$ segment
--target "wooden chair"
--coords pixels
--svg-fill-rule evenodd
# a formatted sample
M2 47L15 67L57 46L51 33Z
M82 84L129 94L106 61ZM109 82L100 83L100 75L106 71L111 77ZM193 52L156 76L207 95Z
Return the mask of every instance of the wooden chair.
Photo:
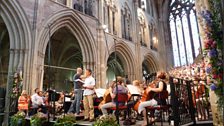
M154 115L155 110L159 111L161 118L161 126L163 126L163 120L165 120L164 117L165 117L164 112L168 112L168 116L169 114L169 109L171 106L167 104L159 104L161 105L154 106L150 106L146 107L146 112L148 115L149 111L151 115L153 113ZM164 91L163 93L159 93L159 98L160 100L164 100L167 101L168 97L168 91ZM149 126L149 121L147 117L147 123Z
M126 104L128 100L128 95L126 94L121 93L117 95L117 99L118 105L119 103L118 109L115 107L110 108L108 109L118 111L125 110L127 109L127 105Z

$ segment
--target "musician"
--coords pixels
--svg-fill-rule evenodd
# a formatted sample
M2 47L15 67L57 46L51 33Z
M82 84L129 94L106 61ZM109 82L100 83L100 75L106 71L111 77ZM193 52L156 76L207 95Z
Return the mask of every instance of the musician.
M109 114L107 112L108 107L109 108L116 107L116 101L115 100L117 92L116 91L116 85L113 89L113 90L110 91L111 99L112 97L112 102L108 102L108 103L102 105L101 108L103 115ZM127 94L128 93L126 87L125 88L122 84L123 82L123 78L119 76L117 78L117 83L118 93L123 94Z
M147 87L146 91L147 89L147 94L150 94L148 93L152 94L150 92L154 92L155 93L154 97L150 100L148 101L142 102L139 104L138 111L139 113L143 112L144 120L144 122L142 126L146 126L147 124L147 115L145 107L151 106L155 106L161 104L166 104L166 100L164 99L160 99L159 96L161 94L158 94L164 91L164 93L167 89L166 83L164 81L166 78L165 72L158 72L157 74L157 78L159 79L158 83L157 83L155 88L149 87L151 86ZM151 120L151 123L154 123L154 120Z
M46 112L46 107L44 101L43 92L38 89L40 88L36 88L35 91L35 95L34 93L31 97L32 106L33 110L31 114L36 114L37 112L38 111L42 111L40 112L46 113L47 111Z
M74 92L75 98L73 102L68 111L68 113L70 113L74 112L76 114L74 115L79 115L80 113L80 104L82 97L82 84L79 80L78 82L79 78L81 80L82 69L81 68L77 68L77 72L74 76L73 78L74 84Z
M109 84L109 86L107 90L106 90L104 94L103 99L98 106L98 109L101 110L102 105L106 103L111 102L112 98L111 97L110 92L112 92L115 86L116 82L115 80L110 83L112 84Z
M126 119L126 115L129 114L128 115L129 118L131 113L131 108L133 108L136 103L138 99L138 96L134 96L132 101L131 99L127 104L127 112L126 114L125 112L125 117L124 115L125 119ZM139 80L135 80L132 82L133 86L135 86L137 91L139 93L139 97L140 96L143 94L144 90L142 87L141 89L140 82ZM135 120L131 120L130 118L126 120L124 121L124 125L130 125L135 123ZM128 90L128 92L130 96L131 97L132 97L130 92Z
M29 95L28 95L26 90L23 90L20 97L19 96L18 103L18 110L21 111L27 112L28 110L28 106L30 98Z
M95 121L94 120L94 111L93 100L93 96L95 92L94 91L95 84L95 80L92 76L92 70L88 69L86 69L85 74L86 77L85 82L83 86L84 90L83 95L84 111L84 117L85 115L84 119L85 121L89 120L91 122Z
M31 100L33 111L32 110L31 114L36 114L37 112L37 110L40 104L38 103L38 99L40 99L39 95L38 94L40 90L38 89L40 88L36 88L34 91L35 93L31 96Z
M63 106L64 102L65 95L64 92L60 92L60 95L58 101L55 102L56 110L56 112L60 112Z

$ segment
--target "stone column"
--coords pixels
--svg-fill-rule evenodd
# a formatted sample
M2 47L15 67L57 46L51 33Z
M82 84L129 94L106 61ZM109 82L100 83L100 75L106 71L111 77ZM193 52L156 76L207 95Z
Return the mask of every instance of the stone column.
M218 107L217 103L218 97L215 93L214 91L210 90L209 93L210 102L211 106L213 121L213 125L216 126L222 126L224 125L223 122L224 121L223 118L223 107L222 110L218 109ZM210 10L210 6L208 0L196 0L195 4L197 12L199 12L199 13L204 10ZM206 38L205 35L206 37L205 33L206 34L203 28L205 27L203 22L200 17L199 20L199 26L201 38L202 44L203 49L204 47L203 41L204 42ZM199 15L198 15L199 17L201 16ZM210 82L207 83L210 84Z
M223 108L222 110L218 109L217 102L218 98L214 91L211 91L210 89L209 94L210 102L211 106L213 121L213 125L216 126L222 126L224 125L223 122L224 121L223 118Z
M10 103L10 95L12 91L13 74L13 73L15 54L14 56L14 51L12 48L10 51L9 65L8 70L7 84L6 89L5 104L5 112L3 125L6 126L10 125L7 123L9 123L8 121L9 117Z
M139 31L140 33L140 28L138 18L137 7L138 9L138 1L136 0L134 0L133 5L134 11L133 18L132 18L134 23L133 24L134 28L133 26L133 31L135 31L135 34L133 34L133 41L135 44L135 62L136 68L135 66L133 73L134 71L135 75L134 79L138 79L141 80L142 78L142 64L141 60L142 62L140 55L141 55L141 51L140 48L141 50L140 40Z

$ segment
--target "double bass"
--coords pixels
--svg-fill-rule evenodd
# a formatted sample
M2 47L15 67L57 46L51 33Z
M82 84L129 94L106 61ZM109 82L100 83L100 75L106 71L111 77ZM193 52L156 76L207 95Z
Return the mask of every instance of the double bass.
M148 101L149 100L153 98L154 94L154 92L150 92L148 91L150 86L150 88L155 88L156 84L157 81L153 81L153 82L149 84L147 88L145 89L143 94L141 98L134 106L134 110L137 111L138 111L139 104L142 102Z

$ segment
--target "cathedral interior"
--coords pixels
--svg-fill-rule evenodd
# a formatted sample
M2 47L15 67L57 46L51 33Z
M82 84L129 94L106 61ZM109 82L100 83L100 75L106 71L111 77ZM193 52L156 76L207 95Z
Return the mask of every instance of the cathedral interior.
M223 48L224 34L223 30L224 22L224 12L223 8L224 4L223 0L121 0L15 0L0 0L0 124L3 119L2 113L7 112L6 117L9 116L10 106L9 108L11 94L14 93L14 85L18 83L22 86L20 90L27 90L29 95L33 93L35 88L39 88L44 91L49 89L53 89L59 92L71 92L73 89L73 77L76 72L76 68L91 69L96 82L96 88L105 88L118 76L125 78L131 82L134 80L139 80L144 83L148 83L153 80L157 71L164 71L173 74L171 70L191 67L202 62L206 65L206 59L210 59L212 68L216 71L218 77L212 75L213 82L222 83L223 73L223 62L211 57L217 53L217 59L223 56ZM217 42L214 46L217 51L207 52L206 38L209 30ZM216 107L216 103L211 102L211 109L212 113L217 112ZM214 125L221 126L215 117L211 118ZM210 19L212 20L207 24L212 28L205 28L205 22ZM205 11L211 12L213 17L209 17L209 13L203 17ZM224 89L223 83L220 87L217 83L216 88ZM210 77L210 72L205 75ZM216 27L212 27L213 22ZM14 79L19 76L18 80ZM210 85L206 86L210 89ZM220 102L224 103L224 99Z

